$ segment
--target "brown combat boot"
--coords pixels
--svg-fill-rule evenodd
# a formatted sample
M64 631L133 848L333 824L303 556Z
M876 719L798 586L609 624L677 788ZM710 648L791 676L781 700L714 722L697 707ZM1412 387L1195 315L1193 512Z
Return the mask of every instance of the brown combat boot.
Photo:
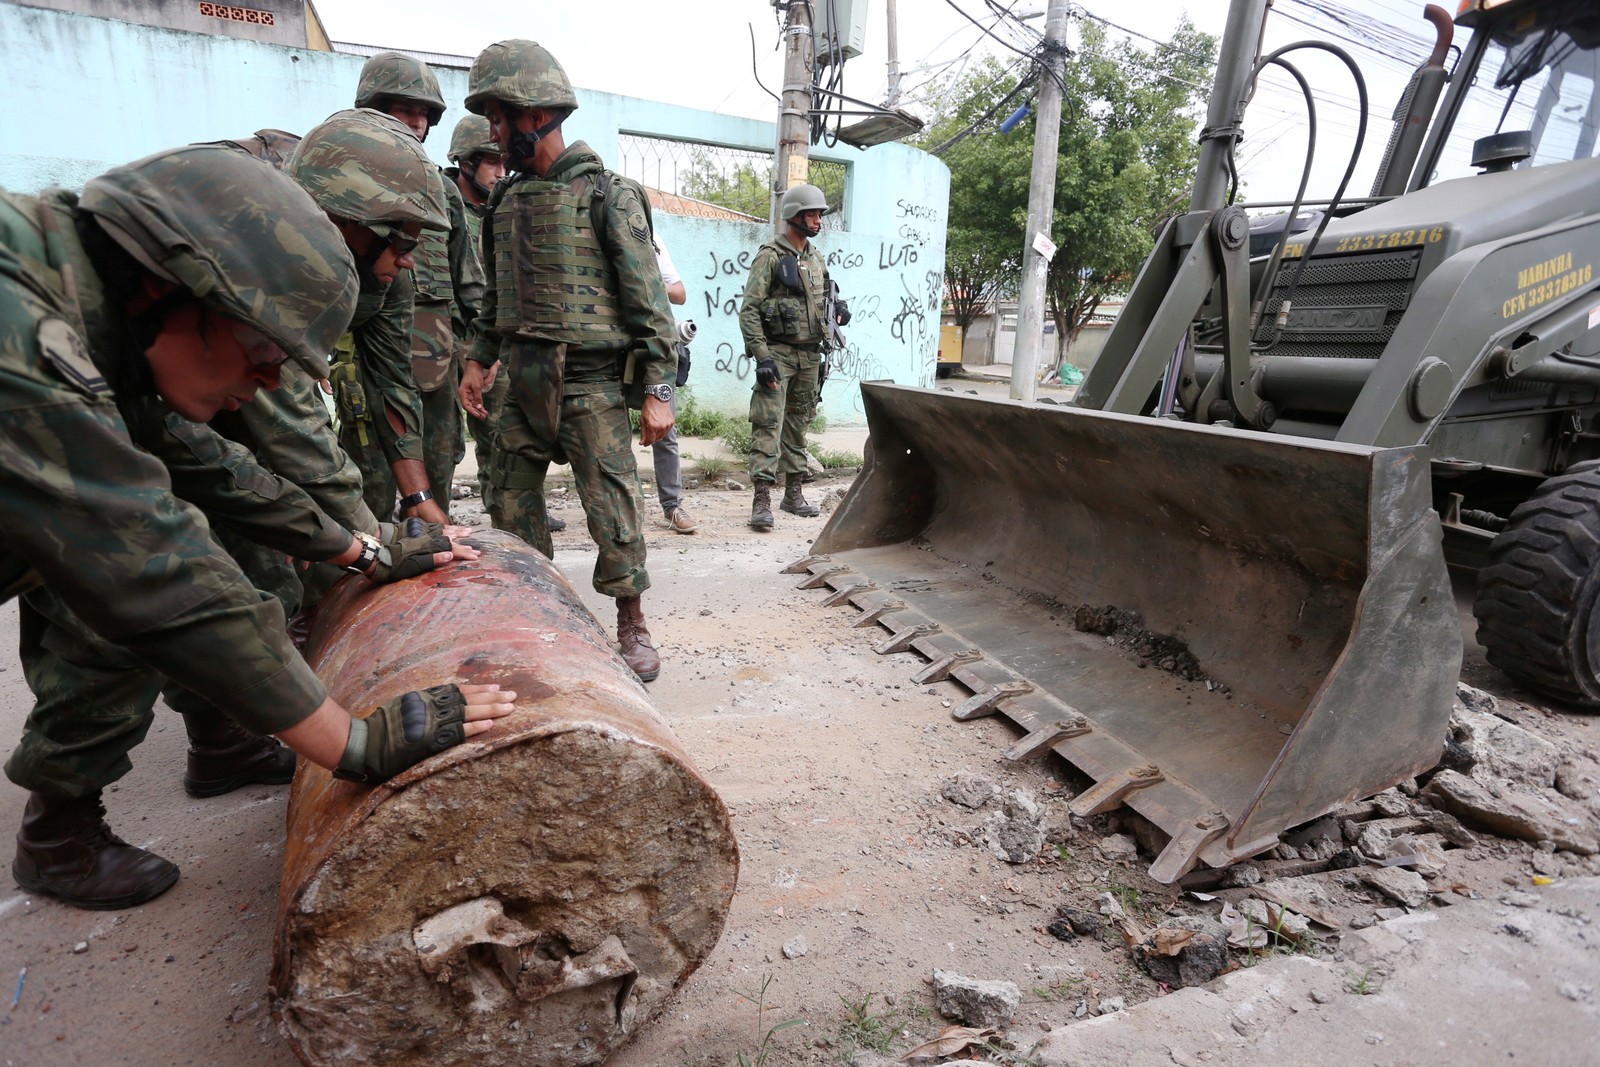
M295 753L272 738L255 736L219 713L185 713L183 717L190 744L184 781L185 790L191 797L202 798L221 795L251 784L275 785L291 782L295 771Z
M785 493L780 505L780 510L802 517L816 517L820 515L819 509L805 500L803 493L803 477L797 473L787 475Z
M641 598L636 596L617 598L618 617L617 630L622 657L642 682L649 682L657 678L660 671L660 658L654 646L643 616Z
M148 901L170 888L180 875L178 866L150 852L126 844L111 831L104 818L104 809L98 793L86 798L61 797L32 792L24 811L13 868L14 881L23 889L55 897L72 906L93 910L123 909Z
M751 528L764 531L773 529L774 522L771 507L771 482L757 481L755 485L751 516L748 523Z

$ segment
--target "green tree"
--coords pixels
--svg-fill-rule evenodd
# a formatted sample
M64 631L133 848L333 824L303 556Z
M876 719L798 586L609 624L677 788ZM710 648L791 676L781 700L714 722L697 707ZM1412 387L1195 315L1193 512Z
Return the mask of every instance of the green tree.
M772 161L770 157L748 158L731 166L724 165L711 150L697 146L690 153L690 166L680 182L680 191L683 195L762 219L768 218L771 211L771 189ZM822 190L831 208L842 209L845 190L846 168L843 164L820 160L811 160L809 180Z
M1208 89L1216 42L1183 19L1165 44L1148 49L1126 40L1111 40L1100 24L1084 19L1076 47L1065 63L1063 105L1051 236L1058 248L1047 275L1047 302L1056 330L1056 350L1042 374L1053 375L1087 320L1107 297L1126 290L1152 243L1159 221L1184 207L1197 159L1196 133ZM948 245L958 253L946 261L948 291L987 276L997 285L1013 286L1019 269L1032 159L1032 116L1008 135L996 132L999 121L1033 86L1008 99L1021 81L1037 76L1028 65L1005 66L991 59L948 94L959 101L950 115L936 123L925 144L939 145L977 121L976 131L942 152L953 173Z

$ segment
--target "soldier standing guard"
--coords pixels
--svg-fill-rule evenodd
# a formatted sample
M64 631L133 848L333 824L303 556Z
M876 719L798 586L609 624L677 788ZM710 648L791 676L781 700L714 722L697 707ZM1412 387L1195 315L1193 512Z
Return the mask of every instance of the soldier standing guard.
M460 120L453 131L448 156L455 165L444 170L446 180L454 183L463 198L472 254L481 258L481 233L488 200L494 187L505 174L503 154L490 135L489 121L481 116L469 114ZM500 526L501 502L489 482L496 421L506 393L507 376L494 374L485 387L484 405L487 415L481 418L470 410L466 412L467 428L474 442L480 493L486 511L495 525ZM464 337L458 341L460 369L464 369L471 342ZM550 522L552 531L564 528L565 523Z
M598 553L593 576L595 590L618 601L618 642L624 659L643 681L656 679L661 665L642 615L641 594L649 587L636 465L624 389L642 385L641 440L650 446L672 426L675 329L654 252L647 199L638 184L608 171L583 141L566 146L561 125L578 103L562 66L533 40L509 40L492 45L475 59L470 73L466 108L486 117L512 171L491 199L492 223L484 238L485 264L494 281L486 295L482 326L463 373L462 395L469 412L484 417L482 395L486 369L501 361L510 377L508 397L500 415L491 482L503 495L502 523L549 557L552 553L543 489L550 462L569 462Z
M778 203L784 231L760 248L751 266L739 315L741 334L757 371L748 414L753 428L749 467L755 489L749 526L763 531L772 529L771 489L781 468L787 482L780 510L804 517L818 517L819 509L803 498L803 477L807 468L805 431L813 414L820 385L823 343L827 339L830 281L825 260L810 239L818 235L828 203L818 187L801 183L788 189Z

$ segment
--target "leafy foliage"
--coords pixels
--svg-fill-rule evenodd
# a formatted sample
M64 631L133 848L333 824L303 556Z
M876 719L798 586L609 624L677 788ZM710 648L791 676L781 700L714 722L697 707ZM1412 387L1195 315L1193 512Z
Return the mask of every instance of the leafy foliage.
M1196 133L1208 89L1216 42L1182 19L1166 45L1149 51L1129 41L1111 39L1100 24L1082 19L1079 43L1067 60L1051 235L1058 247L1047 277L1048 306L1056 327L1057 353L1041 375L1052 375L1084 324L1106 297L1125 290L1151 247L1159 223L1185 207L1198 155ZM1021 264L1036 114L1008 134L996 133L996 114L1010 109L1028 90L1007 101L1027 69L990 58L944 96L961 102L931 126L922 146L939 146L976 122L978 128L941 155L952 171L945 288L957 323L968 325L999 293L1016 288Z

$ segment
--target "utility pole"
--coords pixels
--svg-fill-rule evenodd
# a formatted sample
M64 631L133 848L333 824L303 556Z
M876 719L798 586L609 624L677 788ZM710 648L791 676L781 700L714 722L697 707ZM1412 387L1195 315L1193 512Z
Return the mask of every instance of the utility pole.
M785 47L784 83L780 99L777 123L777 141L772 182L772 195L769 214L775 227L782 221L777 218L779 201L784 191L793 185L806 182L809 175L810 119L815 47L810 3L806 0L789 0L784 31Z
M1042 342L1047 271L1054 246L1050 241L1062 102L1061 79L1063 71L1069 0L1049 0L1046 18L1044 64L1046 68L1040 79L1027 222L1022 263L1022 280L1009 397L1030 402L1035 398L1039 350Z
M901 73L899 69L897 42L897 11L896 0L885 0L887 19L886 47L887 53L887 89L885 107L891 109L897 106L900 93Z

